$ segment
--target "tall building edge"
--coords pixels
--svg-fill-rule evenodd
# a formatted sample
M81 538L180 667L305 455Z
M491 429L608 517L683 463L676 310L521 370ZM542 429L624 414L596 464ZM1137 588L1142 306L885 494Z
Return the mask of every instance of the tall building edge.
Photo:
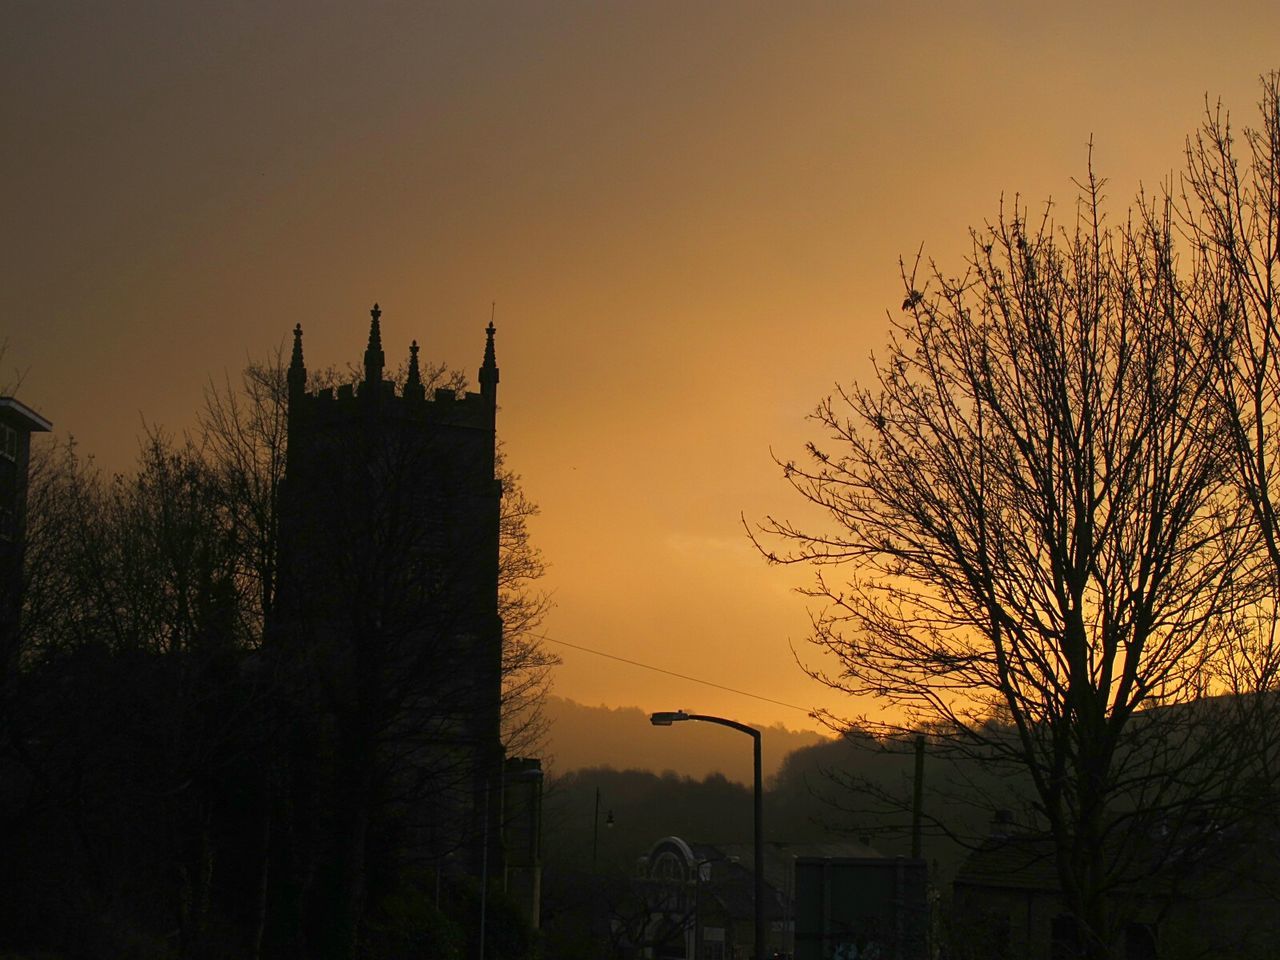
M23 564L26 536L27 494L29 481L31 434L52 430L51 422L13 396L0 396L0 654L3 658L4 677L6 684L12 676L13 660L16 656L22 603Z

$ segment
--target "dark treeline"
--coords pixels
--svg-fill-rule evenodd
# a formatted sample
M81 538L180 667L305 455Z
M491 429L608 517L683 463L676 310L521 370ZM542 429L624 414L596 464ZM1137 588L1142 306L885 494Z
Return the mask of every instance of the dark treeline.
M609 931L631 927L629 911L643 910L641 860L662 837L677 836L692 843L747 845L752 837L752 789L716 773L701 779L645 770L617 770L604 767L576 770L548 782L544 811L545 847L543 926L547 955L568 958L620 955L620 945L611 941ZM894 743L854 731L847 736L790 752L766 785L764 812L767 843L802 844L856 841L887 857L911 855L914 742ZM934 887L943 896L965 854L982 843L990 829L992 782L981 782L981 772L926 755L921 854L930 864Z
M884 857L910 857L915 847L928 865L933 908L932 933L937 948L954 957L993 957L989 931L975 929L972 909L953 900L952 884L973 853L1007 842L1009 837L1038 838L1035 790L1031 777L1011 770L998 753L957 752L950 734L921 729L890 737L852 727L840 738L792 751L766 783L764 814L766 843L804 844L858 841ZM699 779L668 772L600 767L572 771L548 782L544 812L543 937L547 955L568 959L628 955L616 933L639 928L646 902L642 860L658 840L673 835L693 843L748 846L752 833L751 788L717 773ZM1187 813L1172 803L1164 812L1166 828L1150 833L1143 848L1153 884L1170 868L1186 883L1152 890L1152 894L1194 902L1221 895L1222 889L1268 880L1271 870L1269 833L1253 833L1253 813L1268 799L1248 793L1260 785L1226 782L1223 790L1241 800L1234 806L1215 794L1211 828L1201 821L1191 836L1180 818ZM1198 742L1209 724L1175 716L1144 717L1164 739L1170 729L1185 729L1186 770L1207 761ZM1205 865L1243 845L1255 845L1260 855L1246 868L1234 860L1207 890ZM1247 703L1225 696L1194 708L1218 712L1224 729L1237 732ZM1138 777L1155 761L1163 771L1175 765L1164 741L1154 757L1130 758ZM914 802L917 741L924 747L918 819ZM985 735L996 741L1017 736L1012 727L992 720ZM1155 812L1145 808L1127 811L1137 831Z
M548 783L544 798L544 858L542 924L545 956L571 960L628 955L619 936L642 928L648 917L644 896L638 896L639 861L659 838L671 835L697 839L745 842L752 836L752 802L750 789L717 773L698 780L668 772L590 768L562 775Z
M550 694L545 700L543 711L553 730L549 768L552 774L600 766L624 769L670 770L697 778L718 771L739 782L750 783L753 775L750 749L733 750L734 736L710 724L689 724L674 737L650 726L649 715L637 707L590 706ZM766 778L777 772L785 758L795 750L821 742L824 738L816 732L789 729L780 724L769 726L756 723L748 712L742 719L762 729L762 768Z
M669 834L705 843L750 843L752 828L751 788L717 773L700 779L668 772L600 767L574 771L554 778L547 785L544 816L546 872L585 870L594 859L601 870L633 872L637 861L654 842ZM886 742L867 734L854 734L790 752L775 775L766 780L764 810L767 841L802 844L844 839L864 841L884 856L906 855L911 847L914 764L913 742ZM943 882L965 851L981 843L990 825L995 784L984 780L980 769L926 753L922 832L924 856L943 868ZM596 791L601 799L597 831L595 811Z
M394 718L365 742L373 758L367 783L352 782L340 718L348 677L312 673L270 640L277 611L278 493L284 468L287 406L284 363L280 358L248 369L240 382L211 387L195 433L178 439L153 430L141 442L135 470L107 478L68 441L39 448L31 469L21 629L5 651L0 724L0 954L69 958L365 957L461 956L478 927L479 889L436 843L436 859L423 858L405 815L422 789L423 750ZM526 521L536 510L507 471L501 521L500 604L505 621L504 740L511 755L535 751L543 736L539 703L551 662L533 637L547 602L529 586L541 574L541 559L528 540ZM489 956L521 956L529 950L527 927L511 905L488 899ZM421 373L429 388L460 386L458 376L436 367ZM357 834L330 819L351 808L368 812ZM382 700L409 679L385 674L380 680ZM331 370L314 379L344 380Z

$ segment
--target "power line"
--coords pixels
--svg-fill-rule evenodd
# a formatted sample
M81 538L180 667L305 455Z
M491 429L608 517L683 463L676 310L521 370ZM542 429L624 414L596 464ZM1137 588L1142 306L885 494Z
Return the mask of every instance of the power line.
M727 686L707 680L687 675L562 640L544 636L541 639L582 651L677 678L792 709L802 712L809 716L813 716L813 711L803 707Z

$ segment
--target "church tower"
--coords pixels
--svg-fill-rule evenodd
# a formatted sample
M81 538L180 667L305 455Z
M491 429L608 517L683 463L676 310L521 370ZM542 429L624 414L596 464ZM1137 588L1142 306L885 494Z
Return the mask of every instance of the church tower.
M313 712L304 722L322 762L318 763L315 835L337 838L329 857L343 884L375 887L379 865L403 856L440 871L501 877L500 829L503 758L500 733L503 628L498 609L500 482L495 475L495 423L498 380L492 321L487 330L477 393L424 383L416 340L409 347L404 387L387 378L378 304L373 305L360 380L309 390L300 325L296 327L288 372L288 441L284 479L279 494L280 526L278 614L272 633Z

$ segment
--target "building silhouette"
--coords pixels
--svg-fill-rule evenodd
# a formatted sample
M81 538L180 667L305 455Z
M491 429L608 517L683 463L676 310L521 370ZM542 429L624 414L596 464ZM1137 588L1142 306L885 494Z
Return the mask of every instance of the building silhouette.
M407 375L401 390L387 377L377 304L372 309L362 377L358 382L309 391L299 324L288 369L288 440L285 473L279 493L279 588L270 636L295 677L298 755L291 802L312 835L333 890L323 911L355 922L362 904L409 865L437 878L464 875L501 885L507 869L503 851L504 809L510 813L514 797L505 797L501 729L503 625L498 610L500 482L495 475L495 422L498 380L493 323L488 326L477 392L426 388L415 342L409 346ZM515 868L516 884L534 898L526 906L536 918L536 844ZM526 795L532 767L525 760L514 767ZM537 830L525 824L519 847L527 853Z
M50 422L12 396L2 396L0 400L0 650L7 657L13 654L21 604L23 543L25 535L26 507L31 433L48 431L53 427Z
M871 957L919 960L928 955L928 918L926 866L923 860L886 857L863 841L836 840L821 842L768 841L764 851L764 912L769 925L767 955L800 958ZM751 844L697 842L670 835L657 841L642 859L632 908L614 912L632 921L621 925L630 939L628 946L670 960L726 960L746 956L753 946L754 926L753 848Z

